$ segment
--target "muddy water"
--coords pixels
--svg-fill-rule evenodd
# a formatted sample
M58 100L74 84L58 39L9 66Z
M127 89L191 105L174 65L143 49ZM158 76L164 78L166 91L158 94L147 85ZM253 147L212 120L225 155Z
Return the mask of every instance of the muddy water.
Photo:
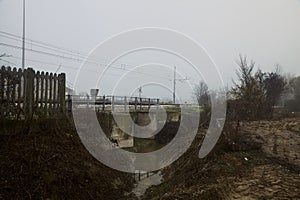
M162 131L152 138L139 138L137 137L133 138L133 145L132 147L124 148L123 149L127 151L138 153L150 153L162 148L169 143L169 141L173 139L174 135L173 133L177 131L178 127L178 123L172 122L174 123L168 123L168 125L164 127ZM137 183L135 187L132 191L137 197L141 197L150 186L154 185L158 185L163 182L162 181L162 176L160 172L155 173L151 172L149 177L148 177L146 172L144 172L140 180L136 179ZM156 158L152 158L155 160L150 161L149 159L148 164L151 164L151 162L155 162ZM138 174L135 175L138 176Z
M162 183L162 177L161 172L156 172L158 173L152 173L148 176L150 177L143 177L142 176L141 181L137 181L137 183L135 187L132 191L137 197L141 197L150 186L155 185L160 185L158 184Z
M136 179L137 183L132 191L137 197L141 197L150 186L154 185L158 185L163 182L162 181L162 176L160 171L156 172L149 172L147 176L147 172L140 172L140 181L138 177L139 175L137 171L136 175ZM126 150L138 153L142 153L151 152L155 151L163 147L164 145L158 143L153 139L143 139L135 138L134 147L132 148L126 148Z

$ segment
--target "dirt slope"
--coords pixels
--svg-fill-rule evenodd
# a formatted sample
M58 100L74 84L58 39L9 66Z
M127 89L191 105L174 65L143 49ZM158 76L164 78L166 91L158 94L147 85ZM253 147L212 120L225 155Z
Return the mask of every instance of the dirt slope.
M198 143L204 135L200 133L192 147L177 161L163 171L165 182L161 185L150 188L144 196L144 199L300 199L300 176L299 153L300 131L299 133L300 119L289 119L281 121L267 121L243 123L238 129L228 125L213 152L206 158L202 160L196 157L199 147ZM274 137L279 139L275 142Z
M130 191L133 185L131 176L111 169L103 165L92 157L86 150L80 141L72 126L67 123L56 120L50 121L41 121L37 123L28 135L17 134L17 135L0 135L0 199L123 199L127 198L126 193Z

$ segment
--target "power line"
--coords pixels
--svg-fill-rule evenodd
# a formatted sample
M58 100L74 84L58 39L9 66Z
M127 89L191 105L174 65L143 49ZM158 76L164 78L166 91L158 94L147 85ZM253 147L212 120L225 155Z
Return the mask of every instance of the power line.
M56 57L64 59L67 59L78 62L86 62L92 64L106 66L106 64L104 63L99 63L87 61L79 59L78 59L71 57L64 56L57 54L52 53L44 51L37 50L26 48L25 49L26 51L30 51L32 52L41 54L49 56ZM21 47L14 45L4 43L0 43L0 45L9 47L17 49L21 49ZM165 79L167 79L166 77L154 76L153 75L153 74L146 73L142 72L133 71L131 72L142 74L150 76L157 77ZM127 71L132 71L127 69L124 68L116 67L112 65L110 65L109 68L113 68L115 69Z
M9 39L17 41L22 41L22 47L17 46L12 44L0 43L0 45L10 47L10 48L21 49L23 50L23 54L26 51L30 51L34 53L42 54L47 56L58 57L56 58L66 59L78 62L84 62L96 65L102 65L106 66L107 64L102 62L96 61L92 61L92 59L88 59L88 61L84 60L89 56L72 50L71 50L47 43L27 38L23 37L3 31L0 31L0 36ZM132 72L139 74L153 77L157 78L161 78L169 81L173 81L171 79L164 76L159 76L148 73L136 71L132 71L125 68L124 65L128 67L128 64L114 62L115 67L113 64L109 65L109 69L110 68ZM22 67L25 60L38 63L50 65L59 66L57 70L61 67L67 68L69 69L78 70L78 68L73 67L64 65L51 63L43 61L35 60L31 59L27 59L26 60L24 56L22 56ZM66 55L62 55L55 53L39 50L32 49L32 46L34 46L52 51L61 53ZM31 48L25 48L24 43L32 45L31 46ZM84 69L91 72L99 73L100 72L88 69ZM5 60L2 61L9 63L10 63L16 66L18 65ZM19 57L14 57L12 58L16 59ZM121 67L116 67L116 65L118 65ZM72 57L72 56L76 56L77 58ZM69 84L71 83L73 85L70 81Z
M27 51L29 51L37 53L46 55L50 56L57 57L65 59L69 59L75 61L82 62L83 60L78 59L71 57L69 57L61 55L48 52L37 50L26 48L24 49ZM14 45L4 43L0 43L0 45L9 47L17 49L22 49L22 47Z
M27 58L24 60L36 63L44 64L49 65L55 66L59 66L61 64L57 64L43 61L30 59ZM76 70L78 70L78 68L73 67L65 65L61 65L65 68ZM15 59L19 59L17 60L21 59L20 57L12 56L11 56L11 58Z
M81 59L77 59L81 62L85 61L85 60L88 56L87 54L81 53L77 51L76 53L74 50L70 50L66 48L56 46L56 45L51 44L35 40L27 38L24 39L28 41L28 42L25 43L32 45L30 46L35 46L62 53L78 57L81 57ZM14 34L3 31L0 30L0 36L8 38L16 41L20 41L22 38L23 37ZM99 62L103 65L108 62L104 58L102 61L89 58L87 62L86 60L87 63L95 64L99 64ZM121 66L120 67L120 68L124 68L124 64L125 66L129 66L127 62L127 64L119 62L114 62L115 67L117 65ZM68 59L75 59L72 57L62 56ZM135 64L131 64L129 65L133 65ZM62 57L61 55L58 56Z
M55 66L61 66L61 67L73 70L78 70L78 68L73 67L66 65L58 64L47 62L42 61L38 60L28 59L24 59L27 61L43 64ZM10 64L13 64L13 66L19 67L18 65L9 61L2 59L0 59L1 60ZM99 71L97 71L89 69L85 69L85 71L87 71L95 73L99 73ZM18 59L22 59L20 57L12 56L10 56L10 58L20 60ZM111 72L106 74L106 75L115 76L119 76L116 74L112 74ZM69 83L71 83L70 81Z
M0 59L0 61L3 61L9 64L11 64L16 67L18 67L18 65L12 62L2 59Z
M73 54L79 56L77 55L82 55L80 56L84 57L88 56L84 54L79 52L76 52L72 50L65 48L61 47L51 44L43 42L36 40L31 39L29 38L25 38L25 41L29 41L26 43L33 43L40 44L44 46L50 47L56 49L63 50L61 51L69 52ZM7 35L14 38L22 39L22 37L14 34L3 31L0 31L1 34Z
M57 57L63 59L67 59L78 62L84 62L97 65L107 65L104 63L94 62L83 60L85 59L80 59L68 56L62 55L57 54L39 50L35 50L31 48L25 48L26 51L30 51L36 53L43 54L48 56ZM54 45L45 43L44 42L36 41L31 39L25 38L25 40L46 45L46 47L36 44L32 44L32 45L36 46L50 50L57 51L56 48L62 50L57 52L59 52L71 55L84 57L85 58L87 56L80 53L74 53L74 51L68 50L64 48L58 47ZM15 35L7 32L1 31L0 30L0 34L6 34L4 35L0 35L0 36L19 41L20 36ZM168 78L160 76L153 76L153 74L145 73L141 72L133 71L134 73L143 74L149 76L165 79L171 81L170 78ZM122 66L126 65L123 63L117 64L122 67L117 67L110 65L109 68L114 68L120 70L130 71L132 70L127 70ZM4 43L0 43L0 45L10 47L10 48L21 49L21 47L14 45ZM65 53L65 51L72 52L70 53ZM48 46L55 47L53 48L47 47ZM128 66L127 63L126 66Z
M165 79L169 81L170 81L172 80L165 77L160 76L156 76L152 74L143 72L136 71L132 71L127 69L122 69L117 67L111 66L111 68L112 68L124 71L130 71L134 73L140 74L148 76L152 76L152 77ZM37 63L50 65L57 66L61 65L62 64L57 64L43 61L31 59L27 59L27 57L25 60ZM70 66L64 65L62 65L62 67L74 70L78 70L78 68ZM87 71L93 72L95 73L99 73L99 71L97 71L89 69L84 69ZM9 57L15 59L20 59L20 57L13 56ZM1 46L1 42L0 44Z
M55 48L50 47L37 44L35 44L29 41L25 41L25 43L31 46L34 46L50 50L63 53L64 54L66 54L80 57L84 58L86 57L79 54L66 52L67 51L57 49ZM16 41L22 41L22 39L16 38L6 35L1 35L1 34L0 32L0 37L2 37Z
M88 56L89 55L78 52L73 51L66 48L59 47L55 45L39 41L27 38L25 38L26 43L32 45L30 46L35 46L62 53L74 56L81 57L81 59L84 59L88 57ZM3 37L17 41L22 41L22 37L14 34L3 31L0 31L0 36ZM90 59L89 60L89 61L98 62L100 62L100 60ZM124 65L124 63L115 62L115 64Z

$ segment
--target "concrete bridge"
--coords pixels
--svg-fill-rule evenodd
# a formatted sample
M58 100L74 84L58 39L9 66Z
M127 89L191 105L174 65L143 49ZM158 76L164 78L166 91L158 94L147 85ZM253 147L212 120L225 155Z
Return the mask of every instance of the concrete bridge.
M152 133L156 134L166 125L164 124L179 122L180 118L180 111L173 110L152 112L148 110L133 110L129 112L130 117L127 112L119 112L103 111L99 110L98 114L101 127L104 128L107 135L111 140L116 142L121 148L132 147L134 146L134 136L142 132L145 133ZM154 140L156 138L153 136L151 136L146 139L150 139Z
M165 103L161 104L159 99L153 98L125 97L127 96L97 96L93 97L81 96L76 95L72 96L68 95L66 99L67 113L72 114L72 109L88 109L95 110L97 114L99 123L107 136L121 148L134 147L135 135L138 135L142 132L146 134L148 133L151 135L147 139L154 139L156 138L149 133L153 133L157 134L157 130L161 130L166 124L180 122L181 110L178 104L167 104Z

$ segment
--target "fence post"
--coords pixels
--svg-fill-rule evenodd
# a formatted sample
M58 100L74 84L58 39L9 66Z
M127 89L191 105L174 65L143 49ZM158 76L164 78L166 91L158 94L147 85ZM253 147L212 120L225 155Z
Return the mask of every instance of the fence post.
M45 74L45 80L44 78L45 84L45 89L44 87L45 94L44 98L45 97L44 111L44 114L47 118L48 112L48 107L49 91L49 74L47 71Z
M32 68L28 68L24 73L24 87L25 91L24 96L24 104L25 118L27 121L31 121L33 114L33 110L34 92L34 77L35 73L33 69Z
M53 97L53 107L56 113L57 109L57 75L55 72L53 80L54 84L54 85L53 88L54 86Z
M58 79L59 83L58 81L58 92L59 100L60 110L64 115L66 110L65 101L65 73L61 73L60 75L59 73Z
M69 93L67 96L67 113L70 118L72 115L72 101L71 96Z
M39 112L40 107L39 103L40 101L39 97L40 91L40 86L39 88L40 84L40 71L37 71L35 79L35 83L36 81L35 85L36 89L35 87L35 102L36 108Z
M5 93L6 99L9 103L10 101L10 96L11 88L9 87L11 87L10 83L11 85L12 79L10 77L12 73L11 72L11 67L7 67L7 74L8 72L6 83L6 89ZM7 112L9 113L9 105L7 108Z
M44 111L45 95L45 75L43 70L40 75L41 79L41 84L40 93L41 97L40 95L40 103L41 101L40 105L40 109L42 114Z
M24 75L21 69L19 69L17 73L18 73L18 88L17 90L18 96L17 100L18 104L17 102L18 106L18 116L19 118L21 108L22 108L21 104L21 100L24 99L23 90L24 92Z
M53 110L53 73L50 73L49 80L48 78L49 82L49 102L48 100L49 104L49 112L52 116L53 113L52 110L53 112L52 108Z
M5 67L3 66L1 67L0 80L0 99L3 100L4 98L4 93L5 89L4 85L5 85L4 83L5 79L4 75L5 71ZM5 108L4 109L2 105L0 109L1 115L1 120L4 116L4 112Z
M5 80L4 74L6 70L4 66L1 67L0 80L0 94L1 92L0 97L1 100L4 99L4 95L5 87L4 88L5 82L4 84Z
M18 83L17 85L18 79L17 69L15 68L14 67L12 72L13 74L13 81L12 85L13 83L12 94L12 104L13 106L12 111L13 109L12 114L14 116L16 116L16 110L17 112L16 105L17 100L16 102L17 97L16 95L17 89Z

